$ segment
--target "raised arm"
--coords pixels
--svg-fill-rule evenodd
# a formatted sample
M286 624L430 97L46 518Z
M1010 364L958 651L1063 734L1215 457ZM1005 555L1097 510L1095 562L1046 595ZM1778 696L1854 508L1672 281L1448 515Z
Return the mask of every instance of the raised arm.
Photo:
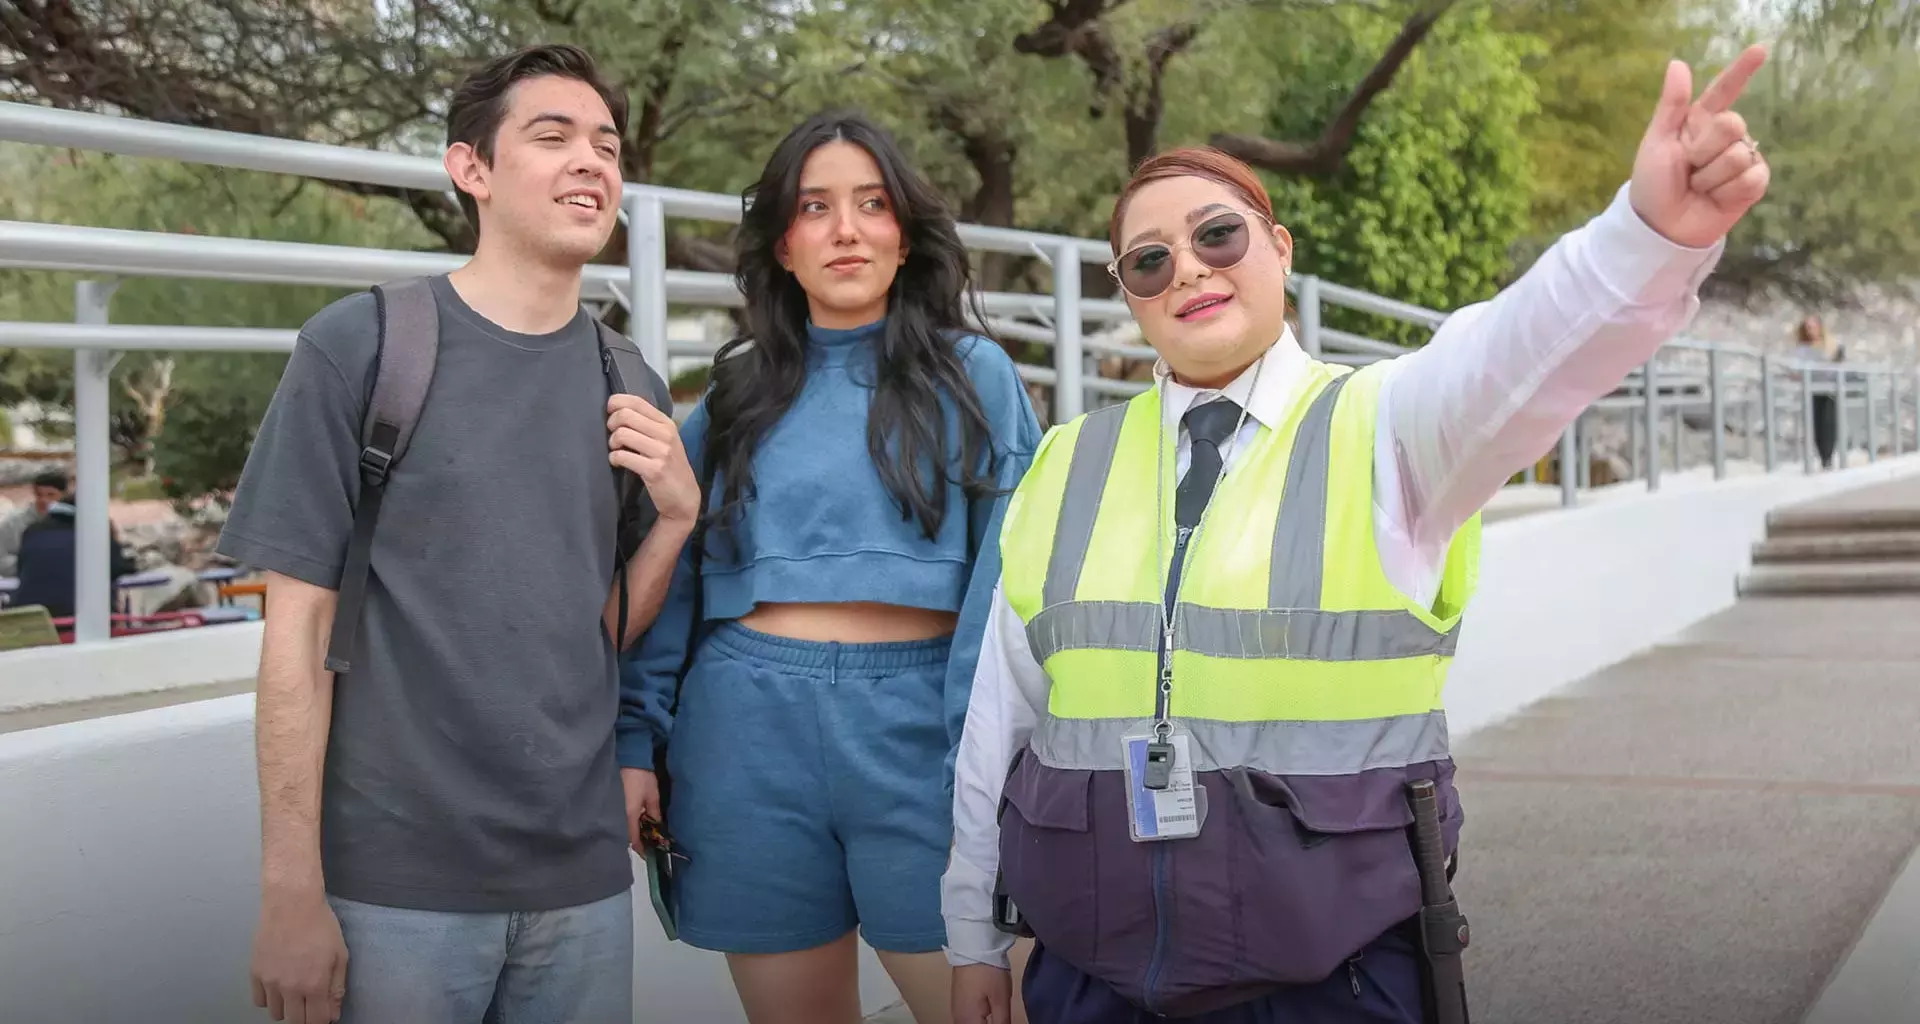
M1399 359L1383 386L1376 478L1384 483L1378 499L1419 550L1432 554L1514 474L1550 449L1563 431L1591 402L1613 390L1631 370L1648 359L1698 311L1697 291L1717 261L1727 232L1764 193L1769 173L1731 105L1766 56L1756 45L1739 56L1695 101L1688 66L1674 61L1636 159L1631 180L1602 215L1559 240L1520 280L1489 301L1467 307L1450 316L1424 348Z

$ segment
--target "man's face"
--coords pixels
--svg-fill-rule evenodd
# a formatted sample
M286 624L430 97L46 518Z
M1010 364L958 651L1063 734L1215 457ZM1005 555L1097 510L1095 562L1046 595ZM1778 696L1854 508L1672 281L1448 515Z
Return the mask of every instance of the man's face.
M61 489L37 484L33 489L34 506L38 515L47 515L48 508L61 497Z
M480 205L482 244L493 243L541 260L572 266L583 266L604 248L615 225L622 189L619 159L620 143L609 108L591 86L577 80L558 76L544 76L518 81L508 93L505 114L497 133L490 168L474 159L462 168L467 176L462 182Z

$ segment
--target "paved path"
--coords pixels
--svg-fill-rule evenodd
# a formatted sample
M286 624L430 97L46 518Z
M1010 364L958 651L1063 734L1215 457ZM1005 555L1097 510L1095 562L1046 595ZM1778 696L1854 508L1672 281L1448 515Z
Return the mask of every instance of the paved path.
M1920 840L1920 630L1920 598L1746 601L1660 646L1594 676L1458 743L1467 822L1459 888L1477 938L1468 960L1474 1019L1481 1024L1628 1022L1636 1024L1800 1024L1851 950ZM1904 977L1917 967L1913 948L1891 949L1920 922L1920 891L1887 908L1894 920L1858 948L1860 964L1904 953ZM1892 1016L1840 1017L1832 1020L1920 1021L1920 1003L1909 1002ZM1889 975L1881 968L1869 972L1883 991Z

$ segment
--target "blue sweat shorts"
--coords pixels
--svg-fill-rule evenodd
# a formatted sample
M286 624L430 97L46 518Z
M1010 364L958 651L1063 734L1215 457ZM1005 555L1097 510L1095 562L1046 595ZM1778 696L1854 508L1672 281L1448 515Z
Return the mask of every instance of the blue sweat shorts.
M938 951L946 940L939 895L951 837L951 807L943 779L948 746L942 696L950 638L901 643L841 644L786 639L726 622L707 636L684 683L667 757L674 786L667 825L687 860L678 873L680 937L694 947L732 953L773 953L809 949L838 939L857 927L877 950L906 953Z

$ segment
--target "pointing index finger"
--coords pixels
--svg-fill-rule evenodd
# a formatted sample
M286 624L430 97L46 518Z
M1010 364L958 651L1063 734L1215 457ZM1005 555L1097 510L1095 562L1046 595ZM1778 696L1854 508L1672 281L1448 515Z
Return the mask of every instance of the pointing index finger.
M1706 88L1696 102L1699 107L1708 113L1718 113L1728 110L1739 97L1752 77L1767 60L1767 50L1764 45L1755 44L1742 51Z

